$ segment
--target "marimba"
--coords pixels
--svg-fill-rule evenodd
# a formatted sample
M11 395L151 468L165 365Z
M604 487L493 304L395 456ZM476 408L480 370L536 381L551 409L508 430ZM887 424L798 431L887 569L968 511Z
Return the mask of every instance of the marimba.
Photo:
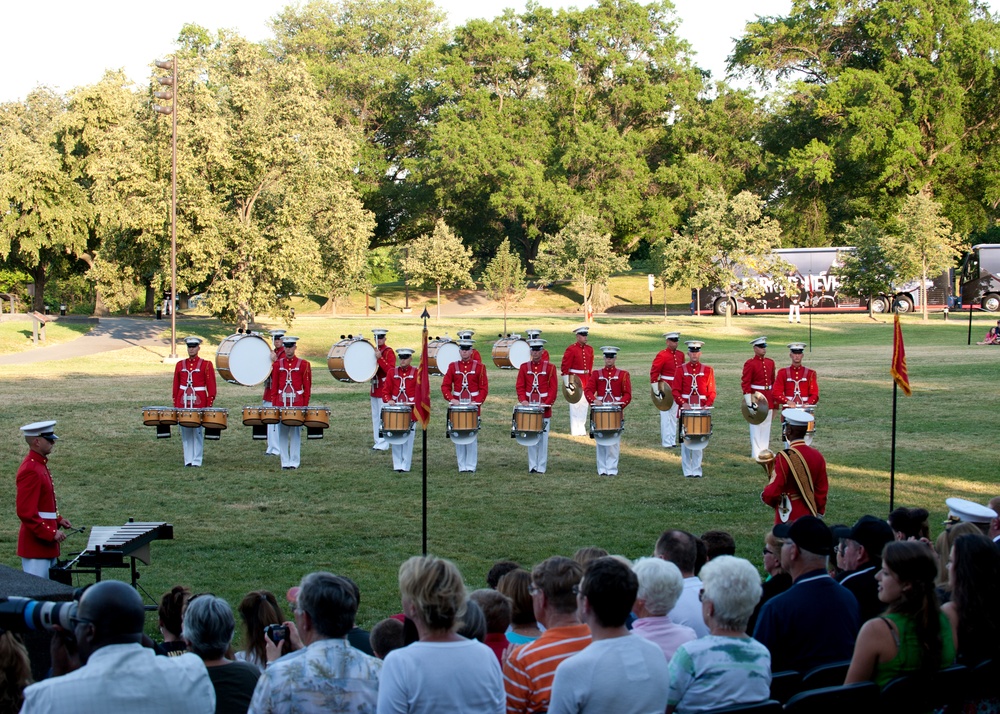
M122 526L92 526L86 550L77 554L73 560L50 569L50 578L71 585L73 573L94 573L97 581L101 581L101 570L105 568L127 568L131 570L132 586L136 587L139 576L135 561L139 560L148 565L150 561L150 542L162 539L173 539L173 525L165 522L136 522L131 519Z

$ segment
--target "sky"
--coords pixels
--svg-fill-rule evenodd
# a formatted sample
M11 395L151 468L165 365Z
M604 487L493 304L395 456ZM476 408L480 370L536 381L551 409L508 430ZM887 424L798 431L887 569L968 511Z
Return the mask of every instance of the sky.
M63 0L25 0L7 3L4 12L4 37L0 45L0 102L19 101L40 84L62 92L99 81L105 70L123 68L132 80L143 84L150 75L149 63L169 55L182 24L192 22L211 29L232 28L251 41L270 38L269 20L294 1L288 0L94 0L87 2ZM697 66L711 70L714 78L724 77L726 56L732 51L733 38L741 35L745 23L760 15L784 15L791 9L791 0L673 0L680 22L680 35L693 46ZM457 26L473 18L498 17L507 6L523 12L524 0L437 0L437 5L447 13L450 25ZM586 0L541 0L540 5L551 7L587 6Z

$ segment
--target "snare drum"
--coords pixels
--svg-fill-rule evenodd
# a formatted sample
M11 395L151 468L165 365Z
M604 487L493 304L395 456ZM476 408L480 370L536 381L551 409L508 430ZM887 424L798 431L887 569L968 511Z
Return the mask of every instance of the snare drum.
M143 424L149 426L156 426L160 424L160 411L166 409L165 407L153 406L147 406L142 408Z
M248 386L253 386L261 383L271 374L271 348L261 336L250 334L236 334L228 337L221 342L216 353L216 368L220 376L228 382Z
M681 433L684 443L689 449L698 450L705 448L712 434L712 412L711 408L681 410L680 416L681 422Z
M262 425L261 415L262 407L258 406L244 406L242 410L242 423L247 426L258 426Z
M411 417L412 413L412 406L408 404L387 404L382 407L381 414L381 424L380 435L391 444L400 444L406 441L415 424Z
M460 351L457 343L449 339L436 339L428 342L428 373L443 376L447 371L448 366L452 363L460 360Z
M261 424L266 425L276 424L280 422L280 409L277 407L261 407L259 412Z
M461 404L449 406L447 413L447 436L458 444L468 444L473 442L480 427L480 422L478 404Z
M223 430L228 427L228 410L216 408L206 408L202 410L202 424L207 430L208 428Z
M170 407L159 407L159 425L168 426L172 426L177 424L177 409Z
M177 409L177 422L180 426L190 428L197 428L202 426L202 409Z
M591 435L599 445L612 445L618 442L624 427L622 406L615 404L596 404L591 406Z
M530 360L530 348L527 342L516 335L500 339L492 346L492 356L494 364L503 369L518 369L523 364Z
M296 407L280 408L280 420L283 425L291 427L299 427L303 425L305 421L306 408Z
M327 361L329 371L338 381L360 383L367 382L375 376L378 368L378 354L375 347L368 340L358 339L344 339L334 344L329 351Z
M526 446L535 446L540 439L545 427L544 420L544 407L531 405L527 406L517 405L514 409L512 420L512 427L511 436L517 440L519 444Z
M329 407L322 406L306 407L304 423L306 427L317 429L327 429L330 425L330 415L331 411Z

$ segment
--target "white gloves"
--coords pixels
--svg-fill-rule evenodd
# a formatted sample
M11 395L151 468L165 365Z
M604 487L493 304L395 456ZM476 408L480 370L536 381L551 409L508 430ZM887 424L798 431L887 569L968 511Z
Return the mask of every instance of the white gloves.
M753 402L752 394L748 393L744 395L744 399L746 406L752 410L756 410L756 406Z
M651 385L651 390L653 395L660 398L661 394L657 382L652 382Z
M563 375L563 377L564 387L569 388L570 386L570 375L566 374L568 375Z

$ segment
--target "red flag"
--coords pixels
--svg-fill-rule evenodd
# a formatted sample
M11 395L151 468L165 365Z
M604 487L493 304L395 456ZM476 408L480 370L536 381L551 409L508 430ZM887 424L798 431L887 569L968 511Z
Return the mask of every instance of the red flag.
M416 418L421 424L423 429L426 430L430 421L431 404L430 393L430 384L428 368L428 332L425 326L422 337L422 348L420 364L417 372L414 411Z
M911 396L911 389L908 377L904 346L899 317L899 313L896 313L894 323L893 350L893 355L891 369L892 376L896 383L904 392L907 396Z

